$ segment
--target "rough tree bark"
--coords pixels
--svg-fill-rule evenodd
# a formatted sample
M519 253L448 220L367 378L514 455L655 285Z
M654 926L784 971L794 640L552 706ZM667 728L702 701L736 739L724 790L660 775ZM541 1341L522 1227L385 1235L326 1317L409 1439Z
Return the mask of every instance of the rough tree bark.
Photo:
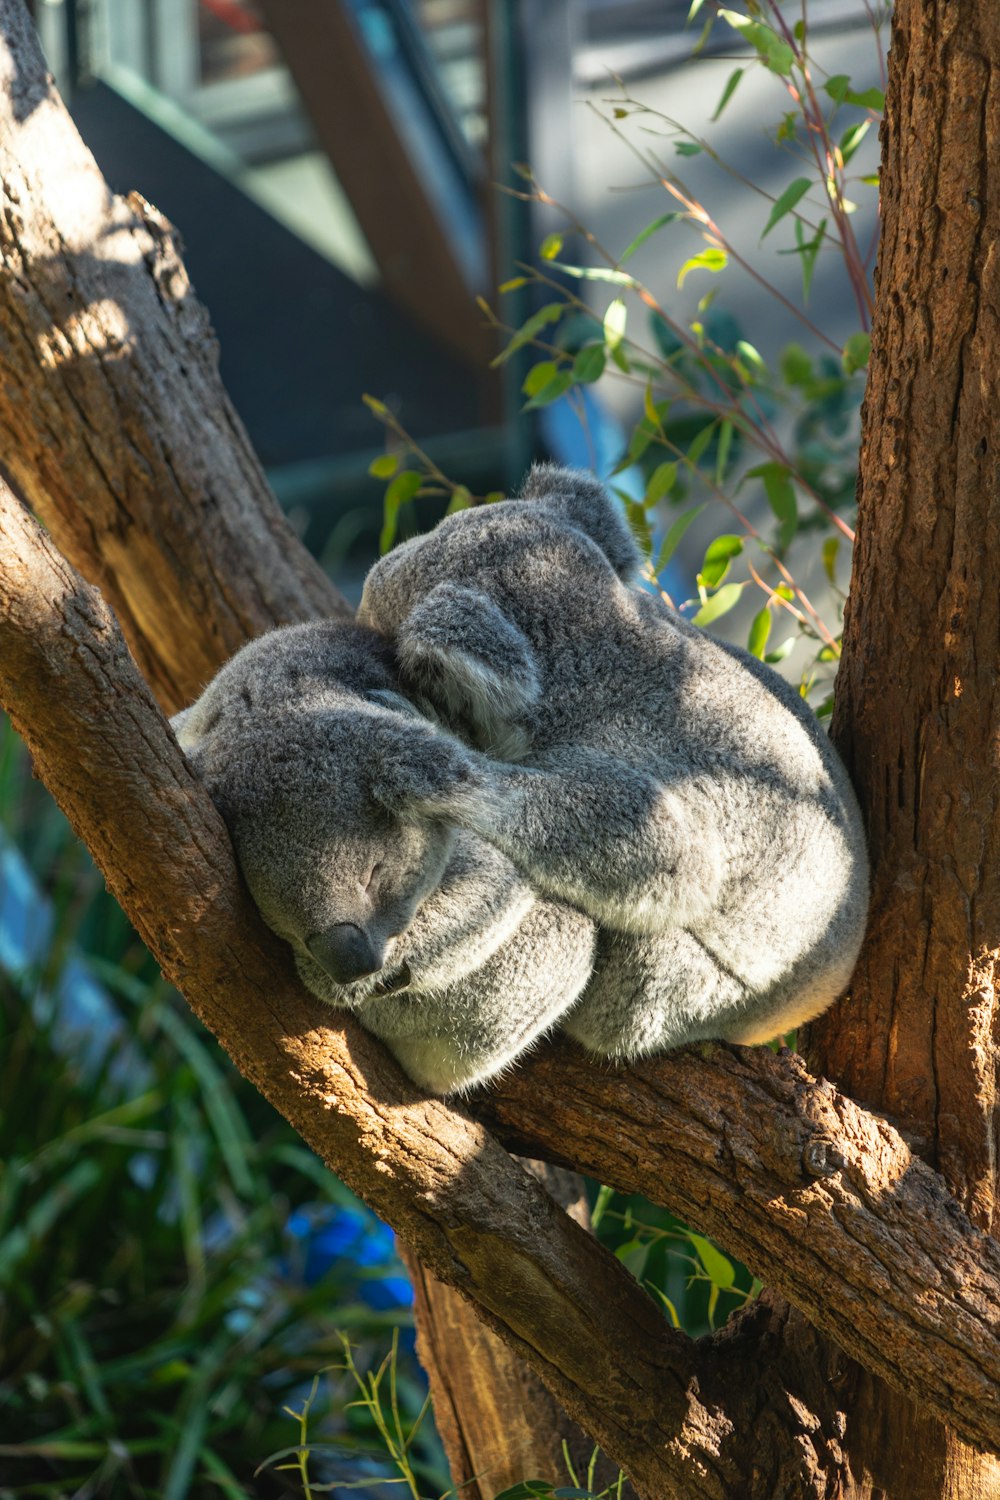
M489 1101L495 1126L513 1148L586 1166L607 1181L665 1199L746 1259L801 1312L769 1296L722 1335L698 1347L672 1335L618 1265L569 1222L484 1129L459 1111L420 1099L372 1042L305 998L241 893L220 821L189 774L101 606L6 494L0 526L0 693L21 725L45 778L75 821L152 950L244 1069L326 1159L395 1225L436 1275L460 1287L650 1496L979 1496L991 1493L991 1473L936 1424L949 1421L969 1442L1000 1448L1000 1253L892 1128L808 1076L797 1059L711 1047L613 1076L588 1067L565 1045L542 1056ZM134 422L127 453L154 451L171 412L144 408L131 384L145 359L146 320L163 300L118 302L97 274L88 288L113 329L127 304L126 342L69 339L58 360L37 357L64 328L63 279L96 256L80 231L22 261L24 214L7 206L0 232L0 309L14 280L34 318L24 351L7 331L14 357L0 395L0 443L18 442L19 482L60 540L115 595L138 655L170 706L194 691L183 652L154 644L183 593L184 550L197 543L226 600L226 548L244 545L239 529L216 523L229 498L217 479L246 444L232 424L212 427L216 449L197 450L183 492L213 495L203 540L193 527L163 577L165 597L139 596L131 570L165 545L153 481L137 462L126 485L101 487L102 456L119 400ZM973 113L976 73L933 7L900 0L885 174L890 196L904 104L917 111L916 66L948 60L955 108ZM932 1037L961 1063L971 1038L954 1019L957 979L969 969L981 986L997 911L984 878L970 882L966 927L943 921L938 940L954 960L929 995L942 1003ZM959 610L957 624L928 630L912 670L898 632L885 634L886 675L938 682L949 632L967 636L979 708L992 726L991 638ZM868 559L896 560L909 497L892 474L877 492L862 488L862 545L854 596L869 602ZM878 927L900 896L894 868L898 818L917 823L898 758L870 754L889 790L876 834ZM964 849L976 852L975 830L991 830L986 751L976 721L962 723ZM944 506L947 535L991 538L996 527L982 470L956 465L971 498L953 481ZM16 121L0 142L46 140L52 101L21 64L8 76ZM980 240L958 272L986 290L952 382L958 423L974 394L973 334L989 310L990 242ZM912 980L912 940L865 1002L891 1061L900 1039L886 1019ZM277 547L294 597L297 560L270 524L246 527L258 555L232 559L257 588ZM925 794L921 847L940 870L985 871L989 837L977 865L956 858ZM865 683L858 622L852 616L847 659L863 686L847 704L865 704L873 745L883 745L879 694ZM115 402L73 404L78 388L118 359ZM938 1156L972 1213L981 1216L984 1166L962 1176ZM961 45L997 62L995 33L969 27ZM934 567L929 541L905 579L917 598ZM930 696L931 724L946 739L954 703ZM934 349L931 339L899 346L917 369ZM990 1059L980 1026L972 1074L983 1079ZM319 597L290 602L299 617L330 597L308 572ZM892 341L879 322L873 388ZM899 304L934 311L937 283L909 302ZM929 932L948 903L938 895L921 918ZM943 178L936 215L944 221L953 181ZM157 333L163 381L183 350L167 355ZM873 450L874 396L869 399L865 463ZM818 1046L847 1022L838 1017L814 1035ZM19 25L10 0L1 0L2 25ZM966 451L996 433L967 429ZM997 208L984 154L980 185ZM84 506L72 494L97 472ZM937 525L928 503L912 524ZM867 1371L914 1398L912 1408ZM927 1029L927 992L913 1024ZM863 1079L829 1057L863 1094ZM28 173L26 212L40 183ZM124 264L138 266L127 235ZM912 37L938 42L924 55ZM974 1109L986 1119L981 1083ZM963 1095L948 1094L961 1119Z
M898 0L894 18L881 183L883 217L871 362L863 417L858 536L833 731L849 760L867 817L874 870L873 919L849 1002L810 1029L809 1061L858 1100L892 1114L924 1157L938 1167L974 1221L996 1233L998 1222L998 1118L1000 907L1000 807L996 749L1000 724L1000 603L994 574L1000 549L1000 85L1000 10L994 0L972 0L958 8L942 0ZM1000 1464L975 1453L896 1394L858 1374L845 1394L855 1412L849 1444L857 1471L872 1474L876 1494L1000 1496Z

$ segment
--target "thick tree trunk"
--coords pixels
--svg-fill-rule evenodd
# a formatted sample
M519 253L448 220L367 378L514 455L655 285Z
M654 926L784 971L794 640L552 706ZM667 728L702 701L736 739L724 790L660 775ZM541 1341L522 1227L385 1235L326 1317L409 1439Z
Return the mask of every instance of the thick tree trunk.
M875 874L871 927L848 1001L809 1030L809 1061L854 1097L897 1118L917 1150L940 1169L974 1221L995 1232L998 1222L998 960L1000 956L1000 802L994 755L1000 729L1000 601L995 578L1000 547L1000 14L995 0L896 0L881 178L883 220L871 365L863 418L858 535L834 732L848 756L867 816ZM976 1500L1000 1496L1000 1467L864 1372L856 1372L843 1397L852 1410L847 1442L862 1494Z
M453 1486L470 1500L490 1500L493 1495L526 1479L543 1479L555 1487L572 1482L566 1459L582 1481L594 1455L594 1442L564 1413L539 1377L479 1320L472 1307L404 1250L403 1254L414 1285L418 1329L417 1350L433 1390L435 1418L449 1461ZM553 1198L582 1226L590 1228L590 1216L582 1178L576 1173L541 1162L523 1161L522 1165L536 1176ZM592 1473L598 1490L616 1481L618 1470L600 1456ZM626 1500L635 1495L629 1484L621 1491Z

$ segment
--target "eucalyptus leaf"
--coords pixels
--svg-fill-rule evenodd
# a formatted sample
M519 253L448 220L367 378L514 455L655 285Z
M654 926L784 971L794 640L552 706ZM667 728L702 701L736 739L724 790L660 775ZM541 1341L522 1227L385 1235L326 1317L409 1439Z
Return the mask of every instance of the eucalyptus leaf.
M733 583L724 585L702 605L692 620L693 624L700 627L709 625L731 610L737 603L745 585L740 583Z

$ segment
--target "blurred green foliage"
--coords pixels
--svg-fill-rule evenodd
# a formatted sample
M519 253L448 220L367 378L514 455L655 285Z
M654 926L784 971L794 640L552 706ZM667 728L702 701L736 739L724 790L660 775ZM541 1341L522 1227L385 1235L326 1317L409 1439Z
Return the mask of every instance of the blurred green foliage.
M0 811L8 834L30 853L50 901L53 924L41 966L0 976L0 1497L88 1495L104 1500L301 1495L291 1475L253 1471L268 1454L287 1445L295 1428L283 1407L298 1402L318 1369L338 1360L343 1330L364 1360L377 1358L412 1314L399 1297L373 1295L404 1275L381 1227L230 1065L209 1036L160 977L67 826L29 776L27 757L5 724L0 727ZM330 1369L313 1404L314 1423L337 1457L337 1473L376 1478L388 1469L377 1427L365 1409L351 1406L351 1379ZM425 1393L408 1344L399 1358L397 1401L412 1417ZM448 1481L430 1426L412 1455L415 1468L436 1492ZM105 1008L79 1015L81 958L103 992ZM310 1230L312 1223L348 1225L327 1254Z

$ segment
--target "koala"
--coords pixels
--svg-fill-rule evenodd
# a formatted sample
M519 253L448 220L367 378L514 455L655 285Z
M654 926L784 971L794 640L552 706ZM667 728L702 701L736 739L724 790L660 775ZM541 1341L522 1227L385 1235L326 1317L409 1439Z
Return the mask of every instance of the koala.
M404 691L463 738L473 759L467 776L411 805L411 810L471 830L510 858L542 895L570 903L600 924L594 975L564 1028L593 1052L626 1060L698 1039L763 1042L818 1015L847 987L864 933L868 895L867 854L860 813L847 775L824 731L799 695L763 663L688 624L654 595L633 585L641 560L627 526L602 486L582 474L546 466L534 469L520 498L458 513L379 560L367 577L358 619L395 642Z
M368 629L340 622L280 628L252 642L224 666L194 705L172 719L177 739L226 820L243 877L267 924L291 946L301 979L320 1000L355 1012L363 1025L386 1042L415 1083L436 1094L463 1091L500 1071L553 1025L576 1002L591 972L595 938L593 923L579 911L539 897L509 859L493 846L444 818L408 811L446 798L470 772L468 751L454 738L436 730L399 694L392 648Z

